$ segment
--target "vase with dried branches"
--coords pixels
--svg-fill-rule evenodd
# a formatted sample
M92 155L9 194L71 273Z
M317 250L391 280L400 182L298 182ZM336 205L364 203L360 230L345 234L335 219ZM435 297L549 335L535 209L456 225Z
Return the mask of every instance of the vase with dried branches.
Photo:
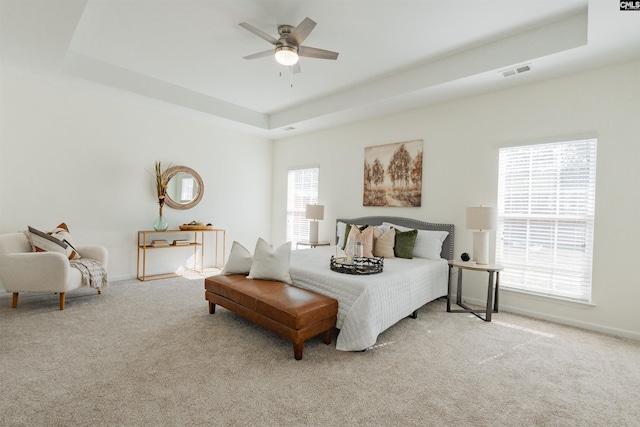
M164 231L168 229L168 223L163 215L163 210L167 189L167 185L164 181L163 175L164 175L160 161L155 161L155 174L157 194L159 206L159 216L155 222L153 227L155 231Z

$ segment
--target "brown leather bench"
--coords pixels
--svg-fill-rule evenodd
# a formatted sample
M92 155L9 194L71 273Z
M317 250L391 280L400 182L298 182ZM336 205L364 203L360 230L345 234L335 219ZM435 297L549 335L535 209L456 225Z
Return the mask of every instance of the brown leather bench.
M324 344L330 344L332 331L336 324L338 303L335 299L279 281L248 279L243 275L218 275L205 278L205 297L209 303L209 312L214 315L216 304L220 305L292 341L296 360L302 359L304 341L322 333Z

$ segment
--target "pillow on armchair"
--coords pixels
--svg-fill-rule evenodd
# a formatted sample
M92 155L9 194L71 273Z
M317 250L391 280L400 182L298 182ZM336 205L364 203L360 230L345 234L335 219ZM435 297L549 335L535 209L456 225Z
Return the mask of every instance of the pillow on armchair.
M65 223L59 225L52 231L48 233L30 226L29 225L26 234L34 252L58 252L63 254L70 260L81 258L71 242L71 237L68 228Z
M80 258L80 254L78 253L72 240L71 235L66 223L62 223L55 227L49 234L53 237L57 238L68 244L73 251L73 252L69 257L69 259L76 259Z

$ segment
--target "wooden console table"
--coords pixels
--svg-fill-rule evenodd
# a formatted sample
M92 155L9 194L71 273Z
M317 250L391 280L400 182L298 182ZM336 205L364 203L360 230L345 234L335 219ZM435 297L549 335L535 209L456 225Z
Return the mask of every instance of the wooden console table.
M146 274L147 251L150 250L182 248L187 247L193 248L194 271L202 272L204 268L205 250L205 233L215 233L215 249L214 268L222 268L226 261L226 230L220 229L208 229L204 230L184 230L148 231L138 231L137 272L137 279L141 281L154 280L178 276L174 273L164 273L149 275ZM219 235L222 234L222 264L218 264L219 256ZM181 238L185 238L185 234L189 240L188 244L174 245L173 241ZM170 245L154 246L152 245L152 240L167 240ZM199 246L201 249L201 269L197 271L197 252Z

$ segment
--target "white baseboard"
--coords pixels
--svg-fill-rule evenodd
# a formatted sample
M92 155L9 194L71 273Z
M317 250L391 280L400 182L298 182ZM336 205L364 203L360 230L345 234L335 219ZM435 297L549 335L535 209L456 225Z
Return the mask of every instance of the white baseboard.
M636 340L640 341L640 333L638 332L601 325L558 316L550 315L546 313L533 311L506 305L500 301L499 310L509 312L552 322L584 329L607 334ZM465 302L483 307L486 305L486 300L464 298Z

